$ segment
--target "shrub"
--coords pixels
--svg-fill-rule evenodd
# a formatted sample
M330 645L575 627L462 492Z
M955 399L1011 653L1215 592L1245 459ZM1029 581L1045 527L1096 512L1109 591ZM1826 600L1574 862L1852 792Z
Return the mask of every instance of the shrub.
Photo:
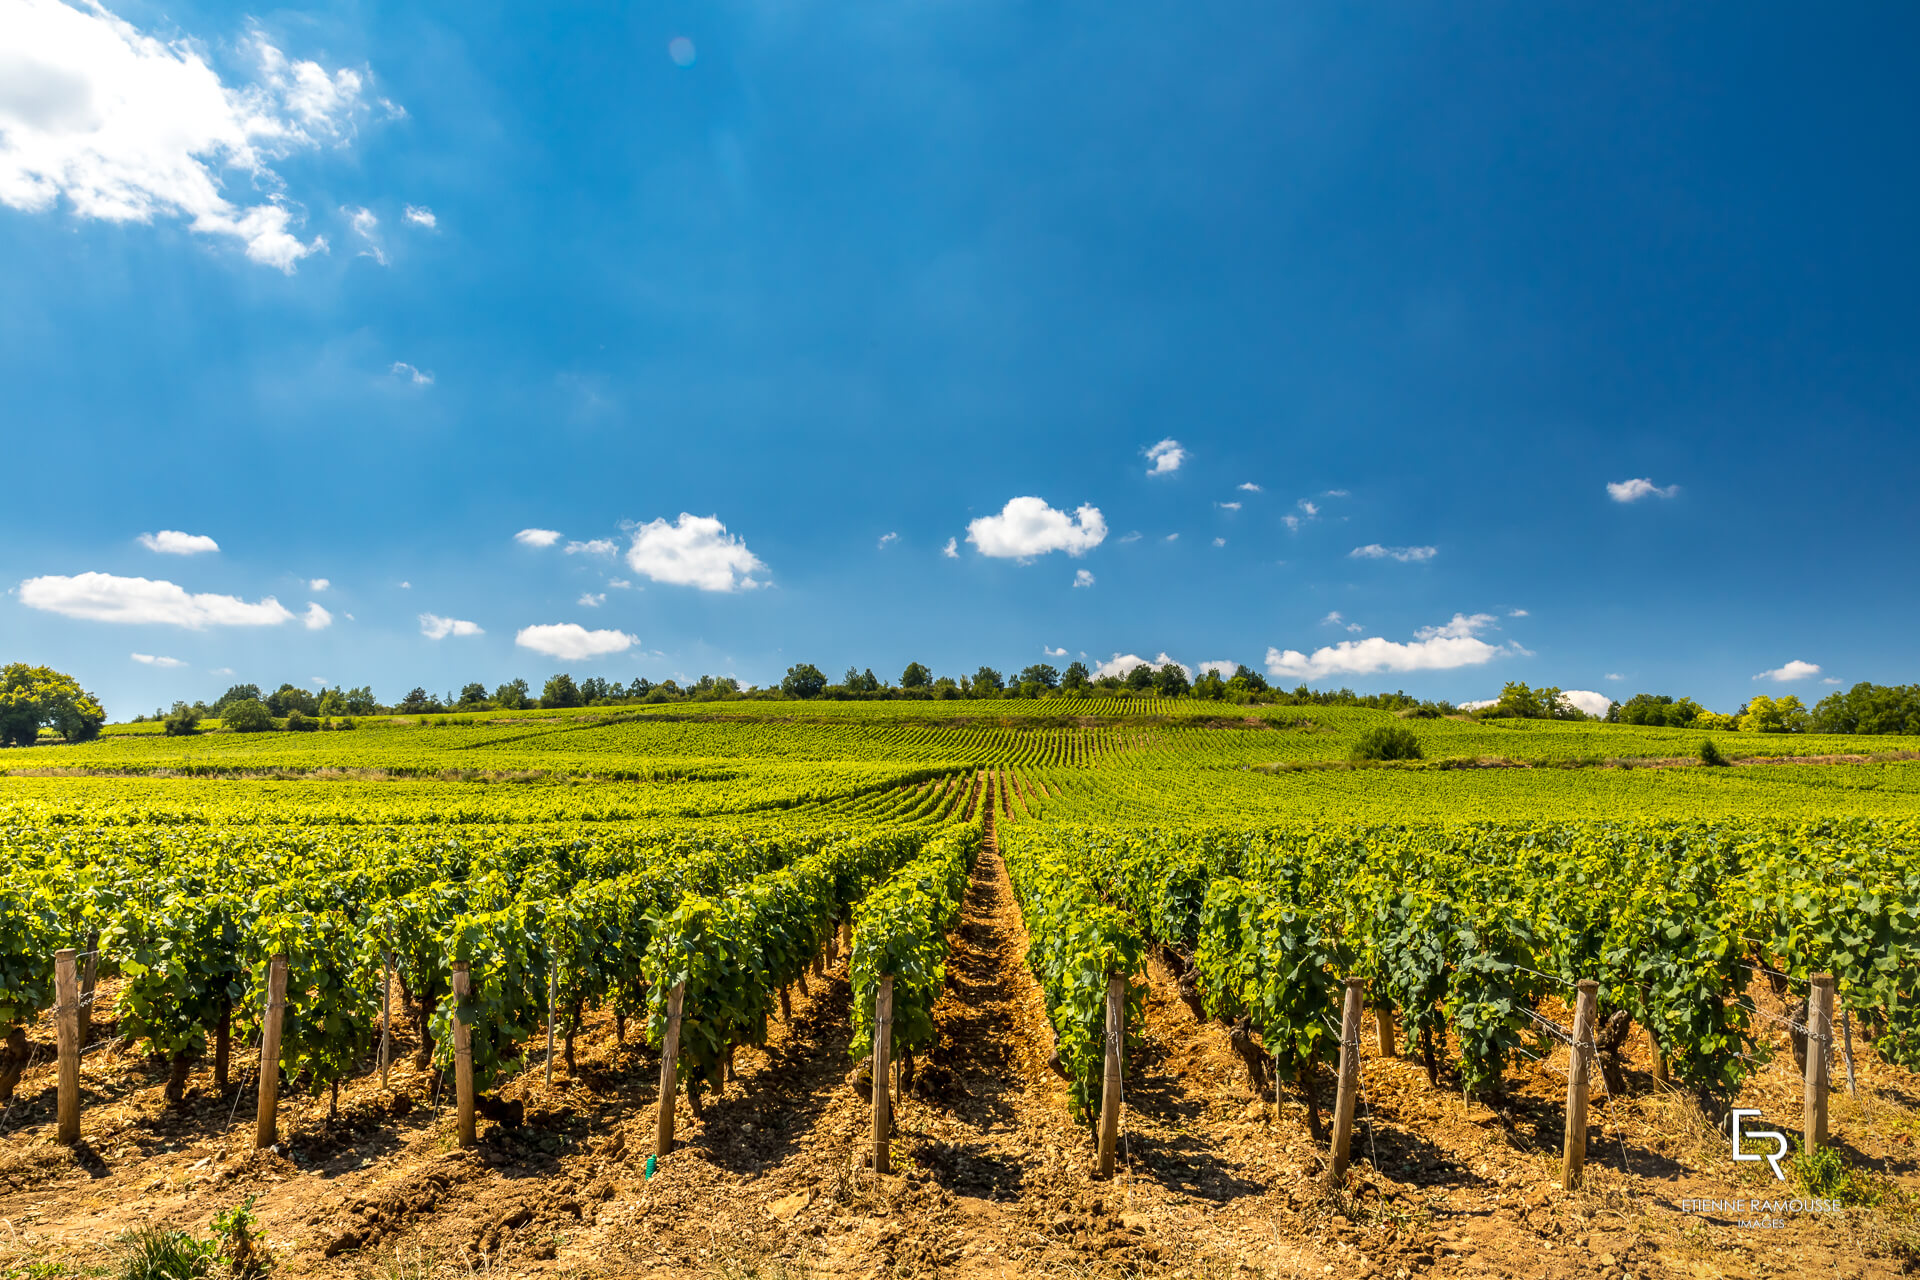
M1885 1184L1869 1171L1853 1168L1840 1150L1831 1146L1817 1148L1810 1156L1803 1149L1793 1157L1794 1182L1810 1197L1836 1200L1844 1205L1872 1207L1885 1198Z
M322 722L295 709L290 711L285 722L285 727L288 731L301 732L319 730Z
M274 728L273 718L267 707L257 699L240 699L228 704L223 710L221 718L225 728L237 732L263 732Z
M192 706L182 701L176 701L170 714L165 717L163 723L164 731L167 736L188 736L198 731L200 716Z
M1698 756L1701 763L1707 766L1723 766L1729 763L1713 739L1703 739L1699 747Z
M1418 737L1411 730L1395 725L1384 725L1370 730L1357 741L1352 751L1351 759L1358 761L1420 760L1424 754Z

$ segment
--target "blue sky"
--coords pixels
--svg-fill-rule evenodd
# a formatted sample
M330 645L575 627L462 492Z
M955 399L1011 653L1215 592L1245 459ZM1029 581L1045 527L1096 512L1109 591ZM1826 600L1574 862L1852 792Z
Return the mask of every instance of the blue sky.
M1477 699L1512 678L1607 694L1685 692L1725 711L1759 691L1822 695L1829 681L1913 681L1917 334L1915 14L1903 8L1422 6L1352 7L719 4L258 8L0 0L0 421L15 483L0 511L0 657L69 669L122 716L245 680L372 684L382 696L551 673L776 679L790 662L960 671L1132 654L1269 666L1279 679ZM218 545L189 555L140 543L169 530Z

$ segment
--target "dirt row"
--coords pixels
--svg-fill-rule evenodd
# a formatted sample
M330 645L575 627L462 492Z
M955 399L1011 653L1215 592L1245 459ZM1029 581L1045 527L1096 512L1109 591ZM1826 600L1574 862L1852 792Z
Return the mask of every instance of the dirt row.
M849 1080L849 991L843 962L813 981L763 1047L738 1054L735 1081L696 1118L681 1100L680 1147L647 1174L659 1062L652 1051L595 1021L550 1090L531 1069L502 1092L525 1105L519 1126L483 1122L477 1150L457 1148L443 1079L401 1063L386 1091L371 1077L346 1088L339 1120L327 1122L325 1097L289 1096L278 1150L251 1152L250 1092L197 1090L178 1114L159 1105L164 1072L138 1059L87 1062L87 1145L77 1154L51 1144L51 1070L30 1070L0 1130L0 1276L103 1275L124 1232L147 1226L204 1230L211 1215L251 1196L286 1275L470 1276L1159 1275L1178 1277L1465 1274L1632 1277L1773 1275L1813 1268L1844 1278L1898 1274L1912 1253L1904 1216L1895 1208L1784 1215L1780 1228L1741 1227L1738 1214L1682 1212L1683 1199L1777 1195L1766 1171L1728 1161L1725 1141L1650 1077L1642 1045L1630 1060L1628 1095L1594 1103L1586 1189L1557 1189L1564 1080L1549 1060L1512 1073L1502 1112L1467 1104L1445 1078L1436 1090L1419 1064L1366 1051L1354 1173L1345 1187L1329 1192L1298 1089L1256 1100L1221 1025L1196 1023L1165 968L1151 964L1145 1024L1129 1065L1120 1172L1108 1182L1091 1177L1091 1132L1068 1116L1065 1085L1045 1066L1052 1034L1025 959L1027 937L997 852L980 857L952 943L946 992L934 1012L940 1040L899 1109L891 1178L864 1169L870 1109ZM1899 1188L1920 1186L1913 1150L1920 1096L1910 1075L1863 1061L1861 1098L1834 1097L1833 1134L1852 1156ZM1742 1096L1770 1119L1798 1116L1798 1082L1785 1052Z

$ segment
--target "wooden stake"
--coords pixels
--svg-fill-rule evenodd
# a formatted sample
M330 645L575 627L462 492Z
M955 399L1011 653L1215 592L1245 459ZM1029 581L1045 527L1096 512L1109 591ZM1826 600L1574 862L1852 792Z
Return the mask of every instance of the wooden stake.
M255 1145L257 1150L273 1146L277 1137L277 1104L279 1088L279 1060L287 981L287 958L282 954L270 958L267 1003L263 1022Z
M1360 1069L1360 1044L1364 980L1356 976L1346 980L1341 1031L1338 1084L1331 1147L1330 1181L1336 1183L1343 1178L1349 1164L1352 1124L1357 1104Z
M1652 1078L1659 1083L1667 1083L1670 1079L1668 1064L1663 1051L1653 1030L1649 1028L1647 1034L1648 1042L1652 1057Z
M557 997L557 962L551 962L549 972L549 1003L547 1023L547 1038L544 1086L550 1090L552 1082L555 1042L555 1013Z
M381 1089L386 1090L389 1086L390 1062L390 1030L391 1008L390 992L392 981L392 957L390 952L383 952L383 983L381 991L381 1033L379 1055L379 1065L381 1076Z
M1805 1152L1810 1156L1826 1143L1828 1135L1827 1098L1829 1084L1828 1065L1834 991L1834 979L1829 972L1811 976L1811 994L1808 1004L1806 1067L1804 1081L1804 1109L1803 1136Z
M1592 979L1577 983L1577 999L1570 1051L1563 1157L1562 1184L1564 1190L1571 1190L1579 1185L1583 1173L1587 1137L1588 1078L1593 1052L1593 1039L1598 983Z
M80 1139L79 1073L81 1045L80 1018L81 1012L75 954L71 947L57 950L55 957L55 998L58 1056L57 1115L57 1140L60 1145L76 1146Z
M1123 1095L1122 1066L1125 1038L1125 1007L1127 980L1125 974L1110 974L1106 993L1103 1085L1098 1144L1097 1176L1109 1179L1113 1174Z
M458 1138L460 1147L474 1147L477 1142L471 1039L471 1029L461 1015L460 1003L471 994L470 968L467 962L454 961L451 966L454 1005L451 1021L455 1050Z
M1840 1019L1843 1035L1842 1046L1843 1060L1846 1072L1849 1096L1857 1097L1857 1086L1852 1055L1852 1042L1849 1013L1843 1002L1840 1011Z
M1395 1043L1392 1008L1389 1004L1383 1002L1375 1006L1376 1040L1377 1053L1384 1058L1392 1058L1397 1056L1397 1047Z
M670 991L665 1035L662 1052L655 1152L657 1158L669 1154L673 1148L676 1092L676 1075L684 996L684 982L674 984Z
M893 994L893 976L884 975L879 978L873 1035L872 1077L873 1081L871 1135L873 1146L873 1167L877 1174L890 1174L890 1140L891 1114L889 1084Z

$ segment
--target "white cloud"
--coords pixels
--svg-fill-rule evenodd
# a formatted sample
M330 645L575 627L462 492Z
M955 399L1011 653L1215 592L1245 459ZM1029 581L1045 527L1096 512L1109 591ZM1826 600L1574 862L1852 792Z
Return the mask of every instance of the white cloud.
M607 584L609 587L619 589L631 589L633 585L630 581L622 578L609 578Z
M616 630L588 630L575 623L533 625L522 629L516 635L516 645L551 657L568 660L584 660L625 651L638 642L638 638Z
M1089 588L1095 585L1095 575L1085 569L1080 569L1076 571L1073 588Z
M1563 690L1562 699L1589 715L1604 718L1614 699L1603 693L1581 690Z
M612 539L594 539L585 541L569 541L564 549L564 553L570 555L579 554L612 555L618 551L618 544Z
M692 586L705 591L729 592L741 588L751 589L764 585L751 575L768 569L738 537L729 534L717 516L697 517L683 511L675 524L659 518L635 529L626 562L635 571L655 581Z
M1068 652L1064 647L1060 648L1049 647L1043 643L1043 655L1050 657L1064 657Z
M1631 503L1648 497L1673 498L1679 491L1679 485L1670 485L1663 488L1655 485L1649 478L1635 478L1624 481L1607 483L1606 488L1611 499L1620 503Z
M1437 553L1437 548L1430 546L1389 547L1378 544L1369 544L1350 551L1350 558L1373 559L1390 559L1403 563L1421 563L1432 559Z
M1524 618L1530 616L1529 611L1523 608L1514 608L1509 611L1507 616L1511 618Z
M1262 492L1262 488L1259 484L1251 482L1243 482L1238 486L1238 490L1254 493Z
M1070 556L1079 557L1100 544L1108 532L1104 517L1096 507L1084 503L1071 515L1052 508L1040 497L1023 496L1010 499L998 515L977 518L969 523L967 539L980 553L989 557L1026 559L1056 551L1065 550Z
M1755 680L1768 679L1778 682L1791 682L1819 675L1822 669L1819 665L1799 660L1792 660L1778 668L1762 672L1754 676Z
M434 375L430 372L424 371L404 361L396 361L390 367L390 373L394 376L407 379L415 386L428 386L434 383Z
M1238 668L1238 664L1228 660L1215 660L1199 663L1198 672L1202 675L1210 672L1219 674L1223 680L1232 677Z
M1300 499L1297 504L1300 511L1309 519L1316 517L1320 514L1320 507L1310 500Z
M378 217L365 207L355 208L342 207L341 212L348 217L351 230L366 245L359 256L371 257L380 266L388 265L387 259L375 235L378 225Z
M1217 502L1216 504L1219 508L1229 511L1238 511L1242 509L1242 503L1238 501Z
M316 602L310 602L302 618L302 623L307 630L322 630L330 626L333 620L331 613Z
M1345 489L1331 489L1324 492L1323 496L1331 498L1344 498L1349 496L1349 491Z
M401 589L411 589L411 581L402 581L397 585Z
M538 548L550 547L564 536L559 531L535 528L528 528L520 531L514 535L514 540L522 545Z
M1308 655L1296 650L1268 649L1265 663L1268 673L1276 677L1314 681L1332 676L1449 669L1482 664L1505 653L1518 652L1517 647L1492 645L1474 633L1494 623L1490 614L1455 615L1447 625L1420 629L1412 642L1397 642L1374 636L1320 648Z
M1330 611L1321 621L1322 625L1344 625L1344 616L1338 611Z
M669 59L677 66L684 68L693 65L697 57L696 45L690 38L683 36L676 36L669 41L668 46Z
M1288 514L1281 518L1283 523L1290 532L1297 532L1303 520L1298 515Z
M328 591L331 585L330 580L325 578L316 578L309 581L309 590L316 593Z
M1143 535L1137 530L1123 535L1116 540L1120 544L1128 544L1140 540Z
M948 558L958 558L959 553L957 548L958 544L956 537L950 537L942 549L942 555Z
M139 663L160 668L178 668L186 665L185 661L170 657L136 653L129 654L132 660Z
M229 676L234 674L234 669L227 667L212 669L209 673L219 676Z
M1227 540L1222 536L1217 536L1212 540L1212 545L1217 548L1225 546Z
M1144 455L1153 465L1146 474L1152 476L1172 474L1180 468L1186 455L1184 448L1174 439L1166 438L1147 449Z
M475 622L439 616L431 613L421 613L418 617L422 635L427 638L437 640L449 637L467 637L483 635L485 631Z
M1615 682L1622 681L1627 677L1620 673L1605 673L1604 680Z
M1110 676L1125 676L1138 666L1145 665L1156 672L1170 663L1192 678L1192 670L1184 664L1173 660L1163 650L1156 659L1150 661L1135 654L1115 654L1108 660L1100 664L1093 672L1094 678L1104 678Z
M890 544L899 540L899 536L897 532L888 532L880 538L877 545L882 550Z
M1176 531L1165 536L1165 541L1170 542L1176 541L1180 538L1180 533Z
M437 229L437 218L431 209L423 206L407 205L404 210L405 222L431 230Z
M154 623L200 629L210 626L271 626L289 622L295 616L271 596L253 604L228 595L190 593L173 582L92 572L71 576L43 576L22 581L18 593L23 605L84 620L137 624Z
M142 533L137 540L150 551L163 554L190 555L219 551L218 543L211 536L190 534L173 530L163 530L156 533Z
M577 600L577 604L584 607L598 608L603 604L606 598L605 593L584 592Z
M196 40L157 40L97 4L79 7L52 0L8 0L4 51L0 49L0 202L30 212L48 211L63 200L79 219L149 223L157 216L183 219L194 232L236 240L253 261L292 272L299 259L328 248L322 236L303 243L290 229L300 220L268 163L296 152L348 141L366 108L364 74L345 67L330 73L312 61L290 60L257 32L241 44L255 64L251 83L225 85ZM245 179L234 188L269 193L254 204L237 204L227 196L223 179L232 170Z

